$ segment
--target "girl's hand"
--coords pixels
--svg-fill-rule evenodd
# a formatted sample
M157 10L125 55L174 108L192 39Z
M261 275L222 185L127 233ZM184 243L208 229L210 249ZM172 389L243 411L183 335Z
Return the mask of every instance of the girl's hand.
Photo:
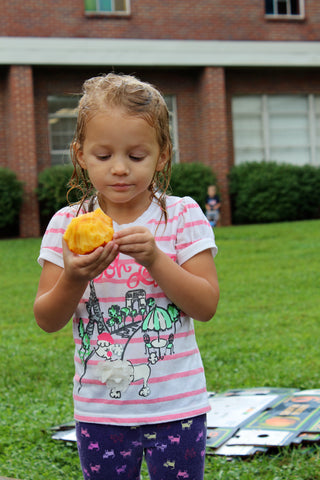
M130 256L134 258L136 262L145 267L148 268L155 262L160 252L150 231L145 227L140 226L138 227L132 227L126 228L115 233L112 240L119 246L119 252Z
M72 281L89 281L101 274L113 261L117 256L119 249L117 244L112 241L107 244L103 247L99 247L91 253L84 255L78 255L70 251L64 239L62 239L63 249L64 269L66 278Z

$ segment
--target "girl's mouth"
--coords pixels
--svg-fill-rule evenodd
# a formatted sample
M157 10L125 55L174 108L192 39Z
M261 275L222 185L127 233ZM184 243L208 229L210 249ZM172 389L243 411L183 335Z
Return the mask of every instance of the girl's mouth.
M113 184L112 187L114 190L119 191L124 191L130 188L130 184L125 184L119 183L117 184Z

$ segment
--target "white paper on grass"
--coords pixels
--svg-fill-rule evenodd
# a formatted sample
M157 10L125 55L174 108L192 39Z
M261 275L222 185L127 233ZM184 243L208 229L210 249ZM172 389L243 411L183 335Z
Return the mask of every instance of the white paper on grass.
M212 410L207 415L207 425L212 428L217 427L229 427L234 428L238 427L266 408L276 400L280 396L276 394L274 395L246 395L224 396L219 396L209 397L209 402Z
M226 443L226 445L233 445L264 446L268 447L275 446L282 446L287 444L291 439L294 434L292 432L288 431L262 430L264 429L241 429L230 439Z
M220 447L214 451L215 456L216 455L229 456L249 456L254 454L258 452L265 452L268 450L267 448L250 446L232 445L225 444Z
M53 436L52 434L52 439L57 440L69 441L76 442L76 432L75 427L74 429L61 431L56 432Z

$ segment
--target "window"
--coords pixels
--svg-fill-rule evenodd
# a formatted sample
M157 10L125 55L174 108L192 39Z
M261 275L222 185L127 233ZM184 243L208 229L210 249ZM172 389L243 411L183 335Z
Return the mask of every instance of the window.
M51 165L62 164L70 161L69 147L74 135L75 128L76 128L78 96L58 95L53 95L48 97L49 116L49 133L50 139ZM173 144L173 163L179 162L178 139L176 97L173 95L165 95L164 97L168 107L169 112L170 132Z
M87 13L110 14L121 15L130 13L130 0L84 0L85 10L86 14Z
M69 151L69 147L73 137L76 125L78 97L74 96L53 95L48 97L49 119L49 135L50 139L51 165L62 164L70 161Z
M299 18L304 17L304 0L265 0L265 9L266 15L277 17L290 17Z
M236 165L248 161L274 161L280 163L288 163L298 165L310 164L320 166L320 95L273 95L251 96L236 96L232 100L233 133L235 160Z
M179 163L179 159L178 136L178 129L177 114L176 97L173 95L164 95L167 106L169 112L170 132L171 137L173 145L172 159L172 163Z

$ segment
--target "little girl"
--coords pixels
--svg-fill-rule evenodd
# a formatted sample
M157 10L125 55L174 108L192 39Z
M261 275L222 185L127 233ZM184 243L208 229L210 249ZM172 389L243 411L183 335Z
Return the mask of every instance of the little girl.
M83 189L83 198L79 204L66 207L56 213L49 224L42 242L39 260L42 270L34 307L36 321L44 331L53 332L63 328L72 316L75 347L74 403L78 448L84 478L94 480L139 479L142 458L144 454L151 480L203 479L206 438L206 413L209 409L203 366L195 338L193 319L204 322L212 318L217 308L219 289L213 257L217 251L212 230L200 207L190 197L180 198L166 195L171 165L171 147L168 113L164 99L154 87L131 76L111 74L86 80L80 104L76 132L71 148L74 166L73 185ZM87 255L76 255L70 251L62 237L71 219L99 207L113 219L115 233L112 241Z

